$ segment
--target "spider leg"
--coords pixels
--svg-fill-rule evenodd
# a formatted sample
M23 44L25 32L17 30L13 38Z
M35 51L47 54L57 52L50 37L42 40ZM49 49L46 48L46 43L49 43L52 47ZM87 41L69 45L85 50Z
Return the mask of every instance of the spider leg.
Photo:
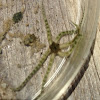
M53 41L52 40L52 36L51 32L50 27L47 20L44 7L43 5L43 1L42 4L42 10L43 18L44 20L47 33L47 38L50 45L51 45Z
M69 45L70 46L72 42L65 42L67 43L60 44L59 47L61 49L68 49Z
M78 34L73 38L75 39L73 39L69 42L64 43L59 45L60 49L68 48L70 46L74 44L76 44L76 43L80 37L81 35L82 34Z
M61 57L65 57L66 55L66 57L70 56L70 55L75 47L77 43L80 38L80 36L82 35L78 34L74 37L74 39L68 43L60 44L60 49L62 49L70 47L71 49L69 51L65 52L59 51L57 54Z
M32 71L22 83L21 85L14 89L12 90L16 92L17 91L21 91L19 90L23 89L33 76L34 75L35 75L42 66L51 52L49 48L42 57L38 64L35 68L35 69L32 70Z
M54 42L58 43L62 37L66 35L70 35L74 34L75 30L68 30L70 31L66 31L59 33L57 37L56 36L56 41Z
M84 15L84 11L82 9L83 13L82 11L82 17L79 23L79 25L78 25L71 21L71 25L72 23L75 27L76 25L76 32L75 33L77 33L77 32L80 33L80 29L83 21Z
M56 54L52 53L50 59L46 73L43 79L42 87L42 91L43 89L48 77L48 75L50 72L54 61L55 55Z
M57 37L56 36L56 41L54 42L58 43L62 37L66 35L79 34L80 32L80 28L83 20L84 14L83 12L83 16L81 20L79 25L78 25L71 21L71 22L75 27L76 25L76 30L71 30L59 33Z
M70 20L71 24L74 25L78 30L79 26L77 24Z
M36 100L41 96L44 91L44 86L47 80L48 76L48 75L50 72L54 61L55 55L53 52L50 57L50 59L46 73L43 79L42 85L41 92L37 98L36 99Z
M79 27L81 27L83 20L85 14L82 8L82 17L79 24ZM85 9L84 8L84 10L85 10Z
M62 58L65 57L69 57L71 54L74 48L71 48L69 51L65 52L60 51L56 54Z
M82 35L78 34L74 37L74 39L68 43L60 44L60 49L62 49L70 47L70 50L66 52L59 51L57 54L61 57L65 57L66 55L66 57L70 56L70 55L75 47L77 43L80 38L80 36Z

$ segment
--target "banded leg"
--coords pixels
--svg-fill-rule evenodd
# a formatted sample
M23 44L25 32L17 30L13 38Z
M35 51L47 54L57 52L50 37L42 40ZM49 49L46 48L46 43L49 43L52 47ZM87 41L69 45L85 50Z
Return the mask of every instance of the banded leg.
M43 18L44 20L47 33L47 38L50 45L52 44L52 36L50 28L46 17L45 10L43 5L43 1L42 3L42 10Z
M58 54L60 57L65 57L66 55L66 57L70 56L70 55L75 47L78 41L80 36L82 35L78 34L76 36L71 42L60 45L61 50L62 49L66 48L66 46L71 48L69 51L65 52L63 52L59 51Z
M71 22L75 27L76 25L76 29L75 33L80 33L80 29L83 21L84 15L84 11L83 11L81 20L80 21L79 25L78 25L71 21Z
M60 49L64 49L69 47L70 46L74 44L76 44L77 40L79 39L81 35L79 34L77 34L74 38L74 39L69 42L68 42L61 44L60 43L60 47L59 45Z
M71 31L67 31L59 33L57 37L56 36L56 41L54 42L58 43L62 37L66 35L70 35L74 34L75 30L69 30Z
M42 66L44 62L45 62L51 51L49 50L51 49L48 49L41 59L37 66L36 66L34 70L33 68L33 70L28 76L22 83L20 86L15 89L12 89L16 92L17 91L21 91L19 90L23 89L33 76L34 75L37 73Z
M83 20L84 16L84 12L82 8L82 17L79 24L79 27L81 27Z
M43 79L42 88L41 92L42 91L43 91L45 83L46 83L48 76L48 75L50 72L53 65L54 60L55 56L54 52L53 54L52 52L50 59L46 73Z

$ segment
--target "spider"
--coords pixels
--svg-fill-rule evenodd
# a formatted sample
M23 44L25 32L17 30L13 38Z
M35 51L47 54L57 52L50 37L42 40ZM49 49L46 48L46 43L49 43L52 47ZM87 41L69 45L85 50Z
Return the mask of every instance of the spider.
M73 51L81 36L80 32L80 28L82 23L83 17L82 18L78 26L77 24L76 24L72 22L72 24L77 28L74 30L70 30L59 33L55 40L52 40L52 36L50 28L46 17L45 10L43 5L43 1L42 4L42 11L43 19L44 21L47 34L48 44L49 42L49 47L46 52L45 52L37 65L27 77L21 84L21 85L14 89L12 89L16 92L17 92L23 89L30 80L39 70L43 65L46 60L47 60L48 56L50 56L50 61L49 59L48 67L46 71L46 73L44 77L42 82L41 93L44 91L44 85L46 82L48 78L48 76L51 70L52 66L54 62L55 57L58 56L63 58L64 57L69 57ZM60 44L60 42L61 38L67 35L73 35L74 33L75 35L74 39L71 40L71 41L64 43ZM62 52L62 49L67 49L65 48L69 48L67 52Z

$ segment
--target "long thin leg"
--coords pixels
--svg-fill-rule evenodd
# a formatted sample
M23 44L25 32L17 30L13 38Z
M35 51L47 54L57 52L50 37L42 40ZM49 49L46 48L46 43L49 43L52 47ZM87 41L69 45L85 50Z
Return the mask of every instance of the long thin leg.
M60 51L57 53L61 58L70 56L70 55L72 52L74 48L71 48L69 51L65 52Z
M78 25L71 21L71 22L75 27L76 25L76 30L72 30L59 33L57 37L56 38L56 42L59 42L62 37L66 35L79 34L81 25L83 21L84 15L84 11L82 17L82 18L79 24L80 25Z
M74 39L69 42L68 42L61 44L60 44L59 48L60 46L60 49L68 48L70 46L74 44L76 44L77 41L81 35L79 34L77 34L74 38Z
M66 35L70 35L74 34L75 30L69 30L71 31L67 31L59 33L57 37L56 36L56 41L54 42L58 43L62 37Z
M44 88L44 86L47 80L48 76L48 75L50 72L54 61L55 55L53 52L50 57L50 59L46 73L43 79L41 91L40 95L38 96L36 100L42 95Z
M44 20L47 33L47 38L50 45L52 44L52 36L50 28L46 17L44 6L43 5L43 1L42 4L42 12Z
M83 11L81 20L80 21L79 25L78 25L71 21L71 25L72 23L75 27L76 25L76 29L75 33L78 34L76 33L80 34L80 29L83 21L84 15L84 11L82 10Z
M45 62L51 51L50 50L49 48L42 57L39 63L38 64L35 68L34 70L33 68L33 70L28 76L22 83L22 84L15 89L12 89L16 92L17 91L21 91L19 90L23 89L33 76L34 75L35 75L42 66L44 62Z
M69 45L70 46L72 42L65 42L67 43L60 44L59 47L61 49L68 49Z
M76 26L76 31L75 29L74 34L76 34L76 35L73 40L67 43L64 43L60 45L60 49L68 48L69 46L73 46L74 48L74 44L75 46L77 42L80 37L81 36L82 36L80 32L81 25L83 20L84 14L84 12L81 20L79 24L80 25L78 25L73 22L71 23Z
M72 21L70 21L72 25L74 25L76 28L77 30L79 27L79 25L78 25Z
M84 16L84 12L82 8L82 17L79 24L79 27L81 27L83 20Z
M60 49L68 48L69 46L73 46L74 48L74 46L77 42L80 36L81 36L80 29L83 21L84 15L84 11L82 17L82 18L79 24L79 26L76 24L72 22L72 25L73 23L76 27L76 31L75 29L74 33L77 34L72 41L66 43L60 44ZM59 41L60 39L63 35L59 36L60 34L58 36Z
M48 77L48 75L50 72L53 65L54 60L55 56L54 52L53 54L52 52L50 59L46 73L43 79L42 88L43 89Z
M78 34L77 34L73 40L68 43L62 44L60 45L60 49L64 49L64 48L68 47L72 48L68 51L66 52L59 51L57 54L61 57L65 57L66 55L66 57L70 56L70 55L75 47L78 41L80 36L82 35Z

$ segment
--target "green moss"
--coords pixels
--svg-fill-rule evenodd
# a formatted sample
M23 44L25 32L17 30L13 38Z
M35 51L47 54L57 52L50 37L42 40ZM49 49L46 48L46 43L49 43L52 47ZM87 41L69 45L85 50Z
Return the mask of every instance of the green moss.
M18 12L13 15L13 19L14 23L17 23L22 20L23 16L23 13L22 12Z

